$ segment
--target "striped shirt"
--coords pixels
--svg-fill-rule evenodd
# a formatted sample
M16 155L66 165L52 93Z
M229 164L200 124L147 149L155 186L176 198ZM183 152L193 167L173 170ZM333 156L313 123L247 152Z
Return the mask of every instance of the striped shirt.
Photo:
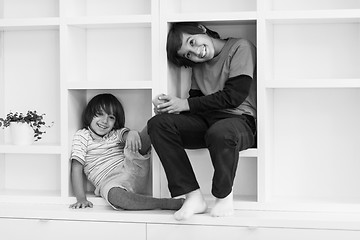
M124 154L125 140L123 135L130 130L128 128L124 128L117 130L113 130L103 137L101 138L93 138L94 133L89 129L84 128L76 132L73 139L71 155L71 159L77 160L79 162L84 166L84 172L87 177L95 187L98 187L102 179L107 176L107 175L124 161Z

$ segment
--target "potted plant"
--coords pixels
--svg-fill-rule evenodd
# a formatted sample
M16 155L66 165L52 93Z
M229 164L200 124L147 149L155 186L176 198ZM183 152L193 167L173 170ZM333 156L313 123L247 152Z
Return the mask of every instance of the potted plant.
M44 118L44 114L38 114L37 111L29 111L25 114L17 112L14 113L10 111L5 118L0 118L0 127L5 128L9 126L12 134L12 140L14 144L21 145L27 145L39 140L42 138L42 134L46 133L45 128L51 127L51 125L46 125Z

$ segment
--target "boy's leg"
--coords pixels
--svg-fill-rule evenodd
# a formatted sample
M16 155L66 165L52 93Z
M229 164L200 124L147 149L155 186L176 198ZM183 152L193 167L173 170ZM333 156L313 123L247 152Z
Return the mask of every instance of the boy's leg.
M177 196L185 194L186 198L183 207L173 215L178 220L184 220L195 214L204 213L207 209L207 205L202 195L191 165L184 148L205 148L204 135L207 129L207 125L200 117L189 114L159 114L148 121L148 131L153 145L163 165L168 181L168 186L172 196Z
M111 188L108 194L108 199L111 204L122 209L127 210L153 210L157 209L168 210L176 210L180 209L184 202L184 199L159 198L155 198L126 191L125 189L119 187Z
M211 157L214 168L214 173L212 189L212 193L216 198L215 205L211 212L211 215L216 216L224 216L232 214L233 210L233 194L232 189L238 163L239 155L239 151L246 149L252 146L254 141L254 133L252 129L249 125L246 117L235 118L227 118L214 123L210 128L205 138Z
M172 197L183 195L193 191L199 188L199 186L194 173L189 159L185 150L185 148L191 149L205 148L204 135L207 129L207 124L198 116L190 114L159 114L148 120L148 130L153 146L157 153L164 168L167 177L169 189Z

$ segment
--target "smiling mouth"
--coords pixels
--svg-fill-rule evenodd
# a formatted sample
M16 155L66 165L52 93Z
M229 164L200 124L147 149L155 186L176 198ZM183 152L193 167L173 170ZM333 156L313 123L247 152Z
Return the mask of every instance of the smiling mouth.
M200 54L200 57L203 58L206 56L206 49L205 45L204 45Z
M98 127L102 129L107 129L107 126L101 125L102 124L97 124Z

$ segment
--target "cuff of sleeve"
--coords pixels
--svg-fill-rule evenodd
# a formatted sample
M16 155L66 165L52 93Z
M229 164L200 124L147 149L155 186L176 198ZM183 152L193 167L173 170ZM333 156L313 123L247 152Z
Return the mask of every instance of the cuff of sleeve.
M82 165L84 165L85 161L79 157L75 155L71 156L71 158L72 162L74 160L78 162Z
M120 138L124 140L124 134L129 132L130 130L131 129L125 127L121 129L120 130Z

